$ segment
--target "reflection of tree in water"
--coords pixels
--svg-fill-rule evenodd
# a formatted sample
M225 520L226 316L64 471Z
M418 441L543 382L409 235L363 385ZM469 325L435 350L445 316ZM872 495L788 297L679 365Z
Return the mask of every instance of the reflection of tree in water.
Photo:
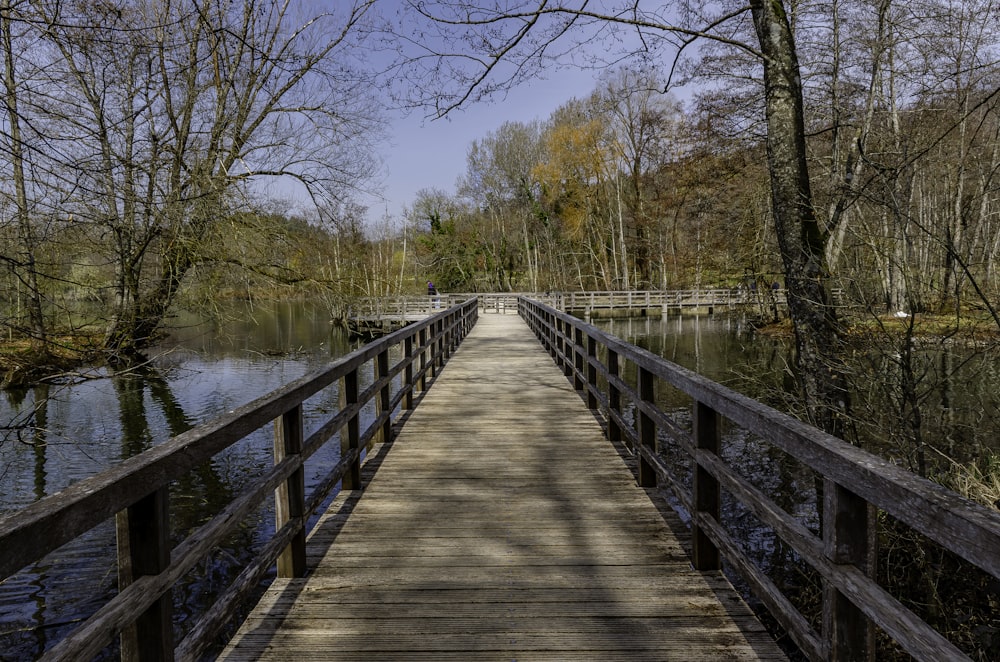
M93 613L115 593L114 554L114 527L105 522L3 581L4 591L0 596L0 659L36 659ZM16 414L4 422L1 442L18 444L30 448L30 472L24 476L30 480L31 500L39 500L60 488L60 456L49 456L59 444L59 434L50 429L50 423L58 429L58 409L52 406L62 389L54 384L40 383L30 389L6 389L4 393ZM29 482L23 488L27 497ZM17 485L10 490L17 496ZM29 392L32 396L26 408Z
M40 384L34 390L35 405L34 412L34 428L32 432L32 446L34 457L34 499L40 499L47 494L46 481L47 474L46 467L47 452L46 435L48 423L48 404L50 393L49 384ZM44 613L46 604L44 579L47 575L47 564L44 559L36 567L31 575L32 592L31 601L34 607L34 623L39 624L43 623ZM47 627L34 627L33 632L36 642L36 650L45 651L47 636Z
M191 357L182 351L175 362L156 356L154 366L137 366L112 374L99 368L70 374L37 389L5 389L0 392L0 460L1 510L13 509L117 463L125 457L154 446L229 407L229 398L240 399L259 389L279 386L289 370L298 376L299 368L340 356L353 349L345 333L331 329L325 310L314 307L275 306L282 321L227 330L242 343L235 349L192 325L190 332L200 334L175 345L205 356L186 365ZM5 581L0 596L0 660L36 659L106 602L117 590L115 521L110 520ZM270 437L263 430L217 455L211 464L198 467L171 485L173 543L207 520L271 466ZM261 547L260 540L273 530L273 512L269 503L246 520L213 555L179 582L174 593L178 634L205 612L223 585L228 585ZM308 350L293 359L268 358L265 369L243 355L268 347L288 352L301 346ZM235 379L220 362L235 358ZM209 373L206 379L185 379L186 373ZM335 394L323 413L337 407ZM209 394L203 387L219 382ZM109 649L100 658L115 657ZM331 450L335 463L337 446Z
M146 366L112 378L119 401L122 430L123 459L140 453L153 446L153 436L147 411L147 394L164 418L171 438L191 429L195 423L185 412L167 381L157 369ZM218 591L230 583L254 556L254 539L257 526L253 520L235 530L225 544L188 573L174 588L174 623L182 631L212 604ZM171 535L174 545L205 523L232 501L239 487L232 485L226 472L220 472L210 460L200 465L172 483L170 491Z
M899 344L876 348L873 340L851 357L856 391L854 424L866 448L918 470L921 458L908 462L922 449L915 425L938 453L924 457L929 470L951 467L949 457L959 462L972 462L996 452L996 424L998 374L995 347L974 347L922 338L909 352L897 351ZM1000 659L1000 628L996 617L999 591L994 579L884 514L880 515L878 554L869 561L878 568L878 583L965 650L981 652L979 659ZM723 330L719 324L683 325L673 319L639 323L617 320L607 325L620 336L690 368L699 367L711 377L775 408L794 412L796 389L786 343ZM727 463L774 501L776 505L819 536L822 503L817 474L782 451L733 426L725 426L723 452ZM814 627L820 626L823 582L799 555L723 490L722 523L757 566L762 569ZM687 490L691 489L691 459L663 434L659 450ZM672 393L672 389L658 387L657 404L684 429L690 431L690 403ZM737 576L726 572L775 635L782 632ZM876 647L878 659L902 659L882 635ZM696 335L708 332L700 343ZM623 374L632 375L627 364Z

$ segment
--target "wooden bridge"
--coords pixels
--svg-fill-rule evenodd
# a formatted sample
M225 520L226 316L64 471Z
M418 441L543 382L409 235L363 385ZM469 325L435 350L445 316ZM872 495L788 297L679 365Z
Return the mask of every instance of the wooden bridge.
M367 478L364 493L343 491L306 543L313 570L306 579L277 580L220 658L226 660L292 659L467 660L478 659L649 660L785 659L723 576L694 571L674 531L683 527L654 491L637 487L633 473L603 434L600 426L518 316L489 314L481 319Z
M780 659L780 654L719 571L724 558L804 655L813 660L862 660L877 628L903 651L920 660L968 660L970 656L891 596L869 573L868 544L879 511L962 558L968 572L1000 579L1000 515L601 331L552 307L520 297L517 317L484 315L479 324L479 301L471 299L391 334L277 391L0 520L0 581L111 517L118 527L120 593L45 654L45 660L90 660L119 638L124 660L203 660L244 602L276 565L278 578L222 654L225 659ZM257 429L274 424L275 466L209 521L175 545L170 530L170 483ZM276 532L201 620L175 637L172 591L179 578L204 560L246 516L268 501L274 504ZM723 516L723 496L757 519L823 583L821 614L803 614L758 564ZM749 436L823 479L823 525L820 533L733 467L741 454L766 452L749 446ZM318 448L337 439L341 458L307 495L303 468ZM338 387L342 404L310 431L303 430L304 402L331 387ZM670 388L691 398L685 414L665 408L657 397ZM339 494L309 532L306 524L339 486ZM666 496L690 527L690 545L681 519L662 501Z

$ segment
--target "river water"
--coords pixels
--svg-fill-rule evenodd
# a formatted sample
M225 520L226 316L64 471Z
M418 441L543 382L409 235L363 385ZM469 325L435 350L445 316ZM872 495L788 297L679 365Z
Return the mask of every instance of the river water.
M226 312L220 322L202 323L179 317L162 349L149 353L153 358L148 369L135 374L114 376L99 371L55 385L0 394L0 423L12 428L0 444L0 514L8 513L266 393L353 349L345 333L332 325L322 306L286 302L259 306L246 305ZM34 659L109 598L116 590L114 529L108 522L0 585L0 661ZM733 388L780 406L791 385L789 342L755 336L737 318L688 316L604 321L599 324L611 332ZM997 447L996 429L984 430L983 420L997 420L998 375L994 365L954 354L943 360L936 354L927 359L930 366L956 366L943 394L927 392L924 399L934 402L932 421L952 421L941 445L972 457L984 446ZM271 435L262 433L248 437L172 488L173 530L178 537L204 521L271 463ZM265 509L251 518L211 560L195 570L175 593L175 618L180 635L186 630L185 624L211 604L215 592L233 577L273 528L273 516ZM768 470L762 463L758 478L764 483L812 482L808 475ZM306 482L313 483L337 458L337 447L316 454ZM322 411L336 406L335 393L306 406L306 433ZM755 457L753 440L738 440L730 452ZM806 504L786 504L791 510L811 508ZM885 372L885 365L872 365L871 370ZM686 405L680 397L674 404L678 410Z
M169 339L148 354L153 359L147 369L114 377L101 370L54 385L0 393L0 423L20 429L9 430L0 445L0 514L9 513L186 430L267 393L344 354L356 346L319 305L284 303L242 306L221 312L220 320L204 323L183 316L174 320ZM116 592L114 523L107 522L0 585L0 661L33 660ZM202 523L272 463L270 433L256 433L238 443L171 489L172 529L175 539ZM234 577L263 539L273 531L273 514L266 508L245 523L213 560L194 570L175 594L175 619L179 632L210 604L216 591ZM336 443L311 457L306 481L313 484L340 454ZM308 401L304 414L307 430L321 411L337 406L335 389L324 401ZM103 657L113 658L116 652L110 648Z
M951 460L961 463L973 462L987 452L1000 452L1000 357L995 347L971 346L933 337L915 342L907 364L905 348L874 340L850 350L848 361L852 416L849 440L916 472L916 445L923 442L929 472L951 465ZM640 318L594 321L596 326L665 358L782 411L795 412L792 339L762 335L738 317L679 316L667 318Z

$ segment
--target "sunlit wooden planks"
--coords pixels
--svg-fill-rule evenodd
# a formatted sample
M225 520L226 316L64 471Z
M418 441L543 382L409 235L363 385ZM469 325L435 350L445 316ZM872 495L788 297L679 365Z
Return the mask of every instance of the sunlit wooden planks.
M364 492L340 495L309 540L310 564L320 563L306 580L282 580L270 589L223 654L221 659L536 660L719 660L784 659L725 579L695 572L667 522L672 516L636 485L632 472L604 437L594 418L522 323L515 316L485 315L451 360L380 461Z

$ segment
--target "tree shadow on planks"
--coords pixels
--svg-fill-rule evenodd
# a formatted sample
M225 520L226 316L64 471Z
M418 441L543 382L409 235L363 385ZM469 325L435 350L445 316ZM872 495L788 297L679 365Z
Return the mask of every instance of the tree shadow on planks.
M789 649L777 642L733 585L723 570L699 572L726 612L737 625L749 645L760 659L773 660L786 660L788 651L798 652L792 643ZM667 487L642 488L668 528L678 541L690 560L692 556L692 534L688 525L671 502L673 500ZM614 448L637 482L638 468L636 459L624 440L614 441L608 439L608 423L599 410L591 410L602 430L606 441ZM577 391L578 395L585 400L585 392Z
M337 494L308 534L307 543L307 574L304 578L288 579L275 579L218 659L223 660L239 660L258 659L268 651L273 637L289 615L298 597L307 586L312 575L364 494L364 489L344 490ZM392 446L391 442L374 445L366 454L362 467L362 485L367 485L378 470Z

